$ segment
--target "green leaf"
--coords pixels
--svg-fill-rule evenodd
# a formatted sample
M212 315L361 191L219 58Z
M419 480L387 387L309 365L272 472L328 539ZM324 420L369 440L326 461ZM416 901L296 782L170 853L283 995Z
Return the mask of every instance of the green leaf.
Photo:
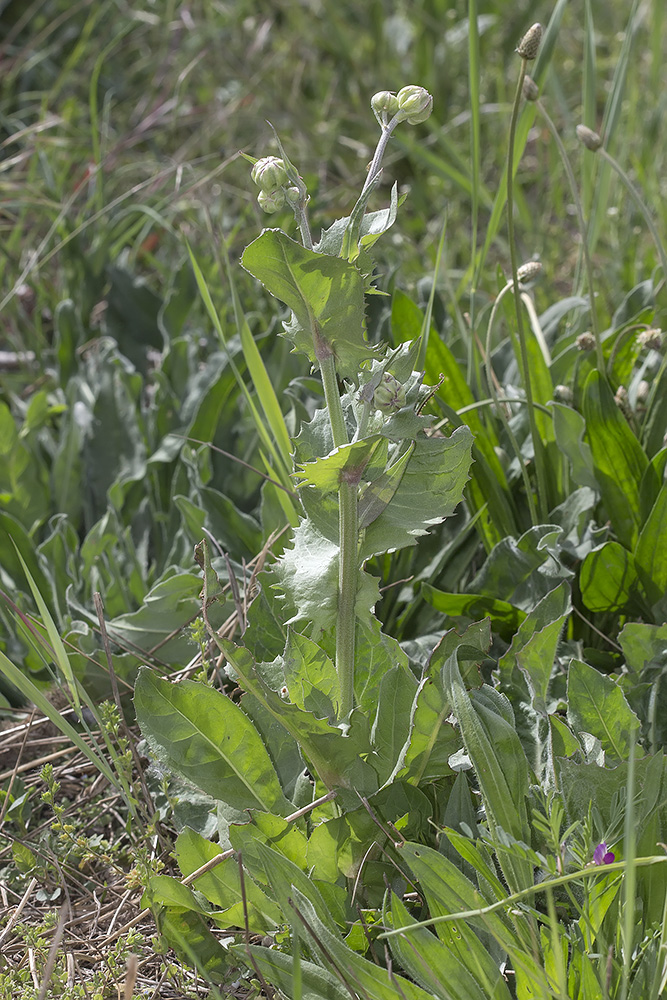
M159 677L148 668L140 670L135 689L135 706L139 725L151 748L162 762L207 793L238 810L255 809L286 815L293 811L293 805L284 796L272 762L254 726L242 710L226 696L202 683L189 681L173 684Z
M488 1000L490 993L482 989L474 974L480 971L473 953L466 952L463 961L455 949L448 947L427 929L418 925L398 897L392 892L389 928L405 928L405 934L395 935L389 939L392 953L402 967L425 989L441 1000ZM509 992L505 986L505 992L500 991L493 996L509 998ZM468 962L475 963L472 971L468 967Z
M340 687L335 665L323 650L314 641L290 629L284 654L283 663L285 678L291 701L303 710L311 712L317 717L336 720L340 698Z
M622 690L613 678L602 673L578 659L573 659L570 664L568 676L568 721L576 732L587 732L598 738L603 748L612 761L626 760L635 742L635 736L639 726L639 720L628 704Z
M443 668L444 685L451 693L453 711L460 728L466 750L472 762L485 806L487 820L492 834L497 826L518 840L530 843L526 803L529 786L529 772L527 760L515 728L513 714L509 701L501 694L487 685L468 694L462 680L456 657L453 653ZM519 891L533 884L531 865L498 848L498 852L501 865L512 891Z
M667 594L667 482L662 486L649 515L641 530L634 554L635 565L650 604L656 603Z
M590 552L585 558L580 570L580 585L582 601L589 610L595 612L617 611L625 607L632 599L636 592L638 578L634 559L631 553L616 541L609 541Z
M241 890L238 859L234 857L228 857L196 880L195 887L208 900L223 912L215 918L221 927L224 915L224 926L245 926L245 915ZM176 859L183 877L187 877L221 853L220 845L213 843L186 827L177 838L175 846ZM252 880L245 880L246 905L250 928L253 933L265 933L281 923L281 911L275 902L269 899Z
M417 686L417 681L410 671L401 666L393 666L384 675L381 680L377 697L377 709L372 730L372 741L377 754L380 780L384 782L393 771L409 735L411 714Z
M589 444L585 441L586 423L584 419L578 411L561 403L549 402L552 409L554 430L557 444L560 450L569 460L572 479L579 487L588 487L598 491L598 483L595 475L593 457Z
M276 987L287 997L297 999L294 961L293 956L257 945L232 945L229 950L233 957L242 962L254 973L259 969L266 980ZM299 972L300 990L297 1000L350 1000L350 993L341 983L335 974L311 962L301 959Z
M507 602L478 594L452 594L441 591L428 584L422 584L421 589L421 596L437 610L450 617L463 616L475 620L488 616L494 629L505 641L509 641L525 618L527 613Z
M592 371L586 381L583 403L587 437L592 451L596 477L603 501L619 541L632 550L641 527L640 504L640 483L648 465L648 459L615 402L610 388L602 375L597 371Z
M359 441L341 446L326 456L299 465L294 475L300 479L299 487L314 487L323 493L333 492L339 489L341 481L341 473L345 472L351 475L359 475L363 480L365 471L378 449L384 449L386 457L387 441L379 436L372 436Z
M439 523L453 512L462 499L471 463L472 436L468 428L457 428L449 438L419 438L398 486L389 503L378 517L366 528L361 544L361 558L366 558L408 545L416 545L417 536L425 534L429 526Z
M293 343L296 349L305 353L313 364L318 364L315 343L318 351L329 347L334 353L337 372L341 378L355 379L363 361L373 357L375 352L365 339L363 280L359 270L347 261L304 248L278 230L268 229L246 248L241 259L243 266L261 282L270 293L285 303L293 311L296 322L285 325L285 334Z

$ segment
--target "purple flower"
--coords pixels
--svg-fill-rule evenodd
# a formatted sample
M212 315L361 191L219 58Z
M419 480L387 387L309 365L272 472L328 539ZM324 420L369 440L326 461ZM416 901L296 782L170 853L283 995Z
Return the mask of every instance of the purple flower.
M600 842L594 850L593 861L595 865L612 864L615 860L615 856L613 852L607 850L606 842Z

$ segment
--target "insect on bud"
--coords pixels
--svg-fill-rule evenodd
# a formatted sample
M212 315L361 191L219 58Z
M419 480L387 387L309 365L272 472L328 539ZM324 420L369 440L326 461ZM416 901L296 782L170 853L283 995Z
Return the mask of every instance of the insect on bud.
M542 271L542 264L538 261L528 261L520 266L517 271L517 278L520 283L525 284L535 279Z
M399 105L397 96L388 90L375 93L371 99L371 107L379 121L383 114L387 118L391 118L399 111Z
M398 411L405 405L406 399L406 392L404 387L394 376L387 372L385 372L382 377L380 384L375 391L373 398L374 407L383 413L390 414Z
M254 164L251 173L251 178L263 191L272 192L287 182L287 176L284 166L283 160L274 156L268 156L260 159Z
M530 61L534 60L537 54L541 42L543 31L541 23L535 23L529 28L520 41L516 50L519 55L524 59Z
M284 190L280 187L271 191L261 190L257 199L259 205L267 214L273 214L278 211L284 206L286 198Z
M598 133L594 132L593 130L582 124L581 124L576 127L576 135L580 142L590 151L595 152L602 146L602 141Z
M522 87L523 89L523 95L526 100L532 102L537 101L539 97L539 88L533 79L528 74L524 78Z
M418 124L424 121L430 116L433 106L433 98L425 88L414 85L410 85L401 89L397 95L398 110L404 120L411 124Z

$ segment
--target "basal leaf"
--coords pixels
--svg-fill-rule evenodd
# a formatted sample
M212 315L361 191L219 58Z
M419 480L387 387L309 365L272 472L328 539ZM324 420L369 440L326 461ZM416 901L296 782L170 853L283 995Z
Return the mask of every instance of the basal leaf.
M641 530L634 555L635 565L650 604L656 603L667 594L667 482L661 488L649 515Z
M281 995L291 998L297 997L295 982L295 965L293 957L285 953L257 945L240 945L232 945L229 949L234 958L246 965L253 974L258 967L266 980L281 991ZM350 1000L350 994L334 973L311 962L301 959L299 963L300 1000Z
M392 773L407 740L410 728L410 719L417 686L417 681L410 671L401 666L392 666L382 678L377 696L377 710L372 730L372 741L378 757L378 766L380 770L380 780L384 781Z
M591 611L596 612L617 611L625 607L635 594L638 580L635 562L631 552L617 542L609 541L590 552L585 558L581 567L579 581L583 603Z
M569 460L572 479L580 487L588 487L598 491L598 483L595 475L593 458L590 446L584 439L586 427L586 422L578 411L561 403L551 402L554 431L558 448Z
M338 374L344 378L355 379L362 362L372 357L375 352L365 339L364 298L363 278L359 270L347 261L304 248L279 230L268 229L247 247L242 257L242 265L261 282L271 294L283 301L292 311L296 321L285 325L285 334L293 343L296 349L305 353L314 365L318 363L314 342L318 344L318 350L327 345L333 350Z
M508 602L477 594L452 594L441 591L428 584L422 584L421 594L426 601L443 614L452 617L464 616L474 620L489 616L493 627L505 641L509 641L527 614Z
M583 408L586 424L586 432L593 456L595 475L606 508L619 541L628 548L633 547L641 526L640 511L640 482L648 464L647 457L615 402L611 390L601 374L594 370L588 377L584 391Z
M202 683L187 680L175 685L162 679L145 667L140 671L135 688L135 706L140 727L151 748L163 763L209 794L239 810L254 809L286 815L293 811L293 806L284 796L276 773L267 751L252 723L238 706L222 693Z
M604 674L580 660L574 658L570 664L568 676L568 720L576 732L587 732L598 738L603 748L612 761L626 760L634 744L635 735L639 727L639 720L629 706L621 688L613 678Z

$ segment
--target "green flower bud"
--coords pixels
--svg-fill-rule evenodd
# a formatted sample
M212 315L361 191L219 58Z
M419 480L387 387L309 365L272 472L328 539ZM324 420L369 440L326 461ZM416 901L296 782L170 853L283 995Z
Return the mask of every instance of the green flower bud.
M287 176L284 165L283 160L274 156L269 156L259 159L254 165L251 172L251 179L264 191L271 192L282 185L287 182Z
M379 121L383 114L387 118L391 118L399 111L398 97L390 91L382 91L375 93L371 99L371 107Z
M535 23L529 28L520 41L517 47L516 51L523 59L531 61L535 59L542 39L543 29L541 24Z
M298 187L294 186L290 186L285 189L285 197L288 204L293 207L297 205L301 199L301 193Z
M599 135L591 129L584 125L581 124L576 127L576 135L580 142L589 150L595 152L602 146L602 141Z
M418 124L424 121L430 116L433 106L433 98L425 88L414 85L410 85L401 89L397 95L398 110L404 120L411 124Z
M374 392L373 401L375 408L386 414L390 414L398 411L405 405L406 399L406 392L404 386L390 373L387 372L383 374L381 382Z
M267 214L272 214L278 211L284 206L286 198L284 190L280 187L271 191L261 190L257 199L259 205Z

